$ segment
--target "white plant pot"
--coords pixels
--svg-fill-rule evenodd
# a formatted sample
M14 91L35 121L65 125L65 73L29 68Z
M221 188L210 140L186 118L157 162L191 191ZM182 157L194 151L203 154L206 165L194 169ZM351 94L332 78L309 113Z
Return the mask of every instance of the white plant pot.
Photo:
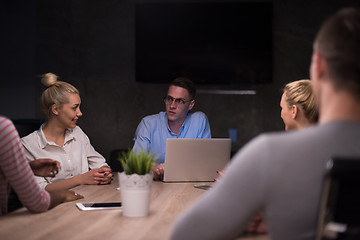
M138 174L126 175L123 171L119 175L119 180L123 213L124 216L133 217L142 217L147 216L149 212L150 192L153 179L153 174L139 175Z

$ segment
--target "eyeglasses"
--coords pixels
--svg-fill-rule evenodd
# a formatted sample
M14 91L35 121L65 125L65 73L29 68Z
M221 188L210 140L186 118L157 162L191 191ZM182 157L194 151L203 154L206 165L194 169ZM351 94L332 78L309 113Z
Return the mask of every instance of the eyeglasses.
M192 100L187 101L183 99L179 98L174 98L170 96L165 96L163 100L164 100L165 104L171 104L175 101L176 104L184 105L186 103L191 101Z

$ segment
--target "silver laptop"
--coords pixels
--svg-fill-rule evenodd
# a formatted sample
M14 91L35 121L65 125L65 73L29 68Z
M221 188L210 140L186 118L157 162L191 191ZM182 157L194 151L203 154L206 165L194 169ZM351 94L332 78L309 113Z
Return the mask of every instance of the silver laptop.
M230 160L231 148L231 138L192 139L191 138L168 138L166 142L165 157L164 182L205 182L214 181L214 178L218 177L217 172L218 170L222 170Z

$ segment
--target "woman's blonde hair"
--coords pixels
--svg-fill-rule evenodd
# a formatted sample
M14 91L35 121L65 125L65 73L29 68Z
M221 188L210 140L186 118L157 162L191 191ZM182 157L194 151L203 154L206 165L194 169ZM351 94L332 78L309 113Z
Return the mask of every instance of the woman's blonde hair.
M300 80L296 81L286 84L282 91L285 93L287 103L289 108L294 105L296 105L301 108L304 112L305 117L309 120L310 123L316 123L318 120L318 106L317 108L315 97L312 90L312 82L306 79L304 80Z
M52 114L51 108L53 104L56 104L60 106L60 107L64 104L68 102L68 93L72 94L76 94L80 95L78 90L72 85L68 83L62 81L58 81L58 76L52 73L47 73L43 75L42 76L41 81L42 83L46 88L42 94L41 99L41 107L44 113L46 114L47 118L51 118Z

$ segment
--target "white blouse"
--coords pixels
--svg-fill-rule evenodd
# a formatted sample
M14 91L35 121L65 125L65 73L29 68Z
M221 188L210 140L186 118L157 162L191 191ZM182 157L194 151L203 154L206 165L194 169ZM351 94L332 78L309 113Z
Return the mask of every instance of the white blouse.
M47 140L42 130L44 123L40 128L40 129L26 136L21 139L23 145L24 145L26 157L30 161L41 158L48 158L60 161L61 169L55 177L36 177L40 187L44 189L47 184L61 180L67 179L77 175L83 174L91 169L107 166L105 158L96 151L90 143L90 141L86 134L77 125L74 129L66 129L64 145L60 146L53 142Z

